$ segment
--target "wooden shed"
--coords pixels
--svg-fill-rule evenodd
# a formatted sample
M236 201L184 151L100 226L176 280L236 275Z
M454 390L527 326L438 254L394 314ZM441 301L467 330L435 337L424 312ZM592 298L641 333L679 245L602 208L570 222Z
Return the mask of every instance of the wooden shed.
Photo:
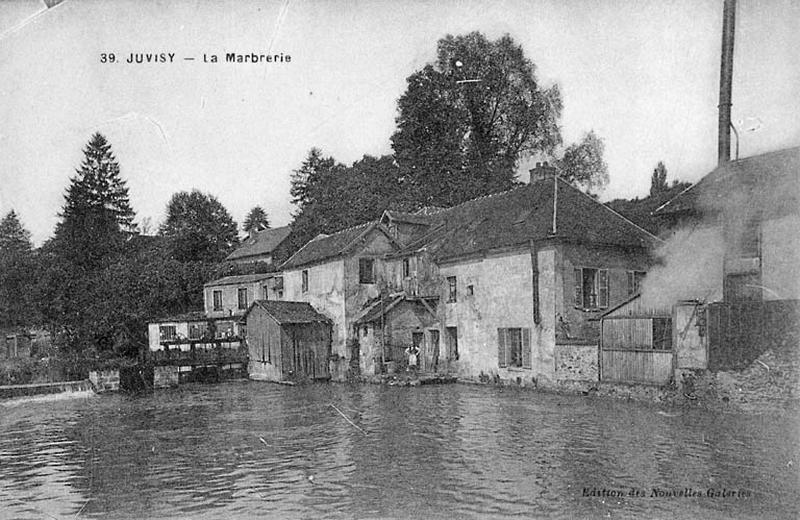
M601 318L600 377L602 381L653 384L666 384L672 378L674 358L671 309L665 309L649 305L637 295L606 312Z
M249 355L248 371L250 379L274 381L330 379L329 361L331 352L331 321L325 316L317 312L309 303L301 302L257 300L250 306L245 316L246 324L246 339Z

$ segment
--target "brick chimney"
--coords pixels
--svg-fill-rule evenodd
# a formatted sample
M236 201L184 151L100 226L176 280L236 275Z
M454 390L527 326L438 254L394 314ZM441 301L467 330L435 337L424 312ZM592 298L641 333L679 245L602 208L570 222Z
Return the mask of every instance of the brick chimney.
M554 166L549 165L547 161L542 162L536 162L535 168L528 171L530 175L529 180L530 183L546 179L551 178L555 175L556 169Z

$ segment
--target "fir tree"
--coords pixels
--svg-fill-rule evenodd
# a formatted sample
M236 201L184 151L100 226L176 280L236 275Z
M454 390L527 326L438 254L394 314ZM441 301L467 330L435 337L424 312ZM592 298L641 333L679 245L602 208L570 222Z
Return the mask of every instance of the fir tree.
M111 146L103 135L95 133L84 150L84 159L68 187L60 222L56 228L54 240L63 254L73 263L84 268L91 269L107 263L136 228L133 220L135 215L129 203L127 186L121 178L119 166L111 150Z
M28 253L32 250L31 235L22 225L16 212L12 209L0 222L0 254L11 254Z
M261 206L256 206L250 210L243 223L243 229L247 234L255 231L259 231L270 228L270 224L268 216L265 210Z
M669 189L666 179L667 173L666 167L662 161L659 161L651 176L650 196L655 197Z

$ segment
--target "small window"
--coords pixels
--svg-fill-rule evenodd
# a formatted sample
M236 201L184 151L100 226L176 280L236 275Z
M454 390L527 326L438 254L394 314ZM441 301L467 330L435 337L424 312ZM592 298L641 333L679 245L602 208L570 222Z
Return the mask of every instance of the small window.
M190 323L189 326L189 339L201 339L204 335L206 331L207 327L207 323Z
M408 258L404 258L402 262L403 275L404 279L410 277L410 259Z
M222 290L214 290L213 293L213 311L221 311L223 308Z
M170 341L176 339L177 336L176 327L175 325L160 325L159 328L160 341Z
M447 277L448 289L448 302L457 302L457 280L455 276Z
M498 328L498 366L502 368L508 367L531 368L530 328Z
M247 288L239 288L237 293L238 297L238 309L242 310L243 309L247 309L248 303L248 299Z
M644 278L646 273L641 271L628 271L627 274L628 296L632 296L639 293L641 290L641 284Z
M265 300L269 300L269 290L268 286L263 286L262 289L262 299Z
M246 338L247 334L247 328L246 324L243 323L239 325L239 337L242 338Z
M301 276L302 277L301 282L301 291L304 293L308 292L309 284L309 275L308 270L303 270Z
M448 360L459 360L458 339L458 332L456 327L446 327L446 334L448 353Z
M473 296L474 294L474 286L471 284L466 286L466 294L469 296Z
M216 338L229 338L234 336L234 322L218 322L216 330Z
M374 259L370 258L359 258L359 282L362 284L375 284L374 267Z
M609 294L608 277L608 269L581 268L574 268L575 295L575 307L588 310L608 307Z

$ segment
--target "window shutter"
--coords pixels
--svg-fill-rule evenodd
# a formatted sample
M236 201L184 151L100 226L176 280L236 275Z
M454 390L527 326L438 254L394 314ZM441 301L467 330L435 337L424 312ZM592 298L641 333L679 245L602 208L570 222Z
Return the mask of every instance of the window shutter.
M507 367L507 359L506 336L506 329L498 328L498 359L499 367L503 368Z
M635 281L635 273L632 271L627 271L627 292L628 296L632 296L636 292Z
M522 328L522 362L523 368L532 368L531 359L532 356L530 340L530 328Z
M598 271L598 307L603 308L608 307L609 295L609 290L608 269L602 269Z
M574 271L575 297L574 305L577 307L582 308L584 307L583 303L582 270L579 268L575 268Z

